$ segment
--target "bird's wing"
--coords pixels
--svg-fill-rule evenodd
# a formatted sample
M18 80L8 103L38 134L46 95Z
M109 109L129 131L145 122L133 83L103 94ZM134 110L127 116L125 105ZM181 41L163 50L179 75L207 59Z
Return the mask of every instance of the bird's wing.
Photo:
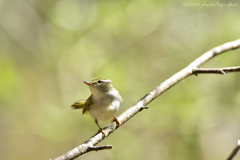
M83 99L81 100L80 100L74 103L71 107L74 109L80 109L84 108L86 101L87 100Z
M83 114L87 111L92 107L92 94L86 101L82 111L82 115Z

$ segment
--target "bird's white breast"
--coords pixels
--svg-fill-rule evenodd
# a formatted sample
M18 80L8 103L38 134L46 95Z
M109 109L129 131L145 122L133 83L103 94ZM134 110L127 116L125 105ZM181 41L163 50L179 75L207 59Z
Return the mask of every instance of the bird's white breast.
M107 100L109 101L103 100L105 101L101 102L93 104L93 105L89 111L91 116L96 119L98 119L104 121L105 121L111 118L118 110L120 105L120 101L118 100Z
M118 111L120 104L122 100L121 96L119 95L118 91L114 90L112 91L110 91L107 95L103 95L100 93L96 95L93 95L93 105L89 111L91 116L96 119L98 119L104 121L105 121L113 117L114 114ZM96 97L97 95L97 99Z

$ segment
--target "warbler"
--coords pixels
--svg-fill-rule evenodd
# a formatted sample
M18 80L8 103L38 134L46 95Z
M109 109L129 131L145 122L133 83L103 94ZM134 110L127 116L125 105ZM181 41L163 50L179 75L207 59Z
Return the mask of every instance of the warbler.
M82 109L82 114L89 114L94 118L95 122L99 128L99 132L101 131L105 136L106 138L106 134L104 130L99 126L98 121L99 120L105 121L111 118L111 117L115 118L112 121L114 120L118 122L120 128L121 124L118 120L114 115L118 110L120 106L120 103L123 101L121 96L117 90L113 87L112 82L109 78L109 80L100 78L95 78L97 79L93 79L90 81L84 81L84 83L88 85L92 93L90 97L86 100L82 99L74 103L71 107L74 109Z

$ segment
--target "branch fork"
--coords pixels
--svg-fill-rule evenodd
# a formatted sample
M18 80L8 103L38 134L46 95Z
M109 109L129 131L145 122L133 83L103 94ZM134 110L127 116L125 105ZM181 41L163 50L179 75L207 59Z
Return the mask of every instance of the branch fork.
M197 68L193 69L193 75L194 73L197 77L198 74L226 74L230 72L240 72L240 66L236 66L238 67L234 67L220 68Z

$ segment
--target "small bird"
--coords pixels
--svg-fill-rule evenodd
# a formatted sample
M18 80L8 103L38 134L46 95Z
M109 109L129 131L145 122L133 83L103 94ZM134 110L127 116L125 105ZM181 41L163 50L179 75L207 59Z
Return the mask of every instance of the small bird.
M119 125L120 128L121 124L117 118L113 116L118 110L121 102L123 101L121 96L117 90L113 87L112 82L110 79L108 80L100 78L95 78L97 79L93 79L90 81L84 81L84 83L88 85L92 93L90 97L86 100L83 99L76 102L71 106L74 109L82 109L82 114L89 114L94 118L95 122L99 128L99 132L102 132L105 136L106 138L106 134L104 130L99 126L98 121L99 120L105 121L111 118L111 117L115 118L111 121L116 121Z

